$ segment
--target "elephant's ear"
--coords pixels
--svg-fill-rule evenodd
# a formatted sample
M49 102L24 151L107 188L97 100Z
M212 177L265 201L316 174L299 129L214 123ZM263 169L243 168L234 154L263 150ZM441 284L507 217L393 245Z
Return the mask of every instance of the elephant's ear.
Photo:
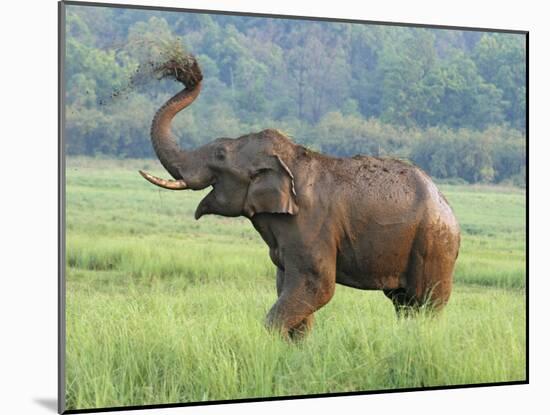
M274 155L274 162L270 165L260 168L253 173L251 182L249 186L244 206L244 212L248 217L252 217L258 213L281 213L294 215L298 213L298 206L296 200L296 193L294 185L294 176L288 167L278 155Z

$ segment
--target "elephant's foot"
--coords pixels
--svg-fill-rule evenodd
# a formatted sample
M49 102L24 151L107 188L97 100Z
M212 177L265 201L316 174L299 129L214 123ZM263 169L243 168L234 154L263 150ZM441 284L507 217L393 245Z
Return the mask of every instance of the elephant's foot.
M391 300L394 306L396 313L399 318L407 318L416 316L420 310L435 315L440 311L445 303L438 301L429 296L424 296L420 301L416 296L408 294L406 288L397 288L399 289L383 290L384 294Z
M312 329L314 321L314 315L313 313L307 317L299 323L299 325L289 330L288 335L292 341L298 341L306 337L306 336Z
M283 338L289 341L298 341L304 339L312 329L314 321L314 314L312 313L295 324L296 318L285 318L277 314L274 307L267 316L266 321L266 326L268 330L279 333Z
M419 308L419 304L415 297L407 294L406 289L402 288L397 289L383 290L384 294L392 301L396 313L399 318L405 318L414 316L418 312Z
M279 297L269 312L266 319L266 326L270 329L278 332L285 338L289 340L296 340L302 338L311 330L314 320L313 313L329 302L334 293L335 287L334 273L318 274L294 274L291 267L287 266L285 273L277 272L277 290Z

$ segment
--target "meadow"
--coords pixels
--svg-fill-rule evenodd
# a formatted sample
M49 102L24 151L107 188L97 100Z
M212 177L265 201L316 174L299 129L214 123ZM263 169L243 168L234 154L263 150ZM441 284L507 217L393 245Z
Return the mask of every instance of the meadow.
M263 319L276 298L274 267L269 260L267 247L247 219L206 216L195 222L192 213L205 192L172 192L153 187L137 174L139 168L165 176L159 164L150 160L109 160L69 157L66 172L66 311L67 331L66 354L66 409L74 409L326 393L514 381L526 379L526 264L525 191L512 187L440 185L461 223L462 244L455 275L455 287L449 304L438 317L422 314L412 319L397 319L391 304L381 292L362 291L338 286L333 300L317 313L313 334L293 345L264 330Z

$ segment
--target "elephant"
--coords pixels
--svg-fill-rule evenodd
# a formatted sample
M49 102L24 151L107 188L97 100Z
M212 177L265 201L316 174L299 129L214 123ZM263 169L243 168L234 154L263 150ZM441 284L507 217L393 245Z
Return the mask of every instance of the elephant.
M162 179L140 170L141 175L151 183L169 190L199 190L212 188L195 210L195 220L207 215L248 218L268 246L271 260L275 266L277 299L266 316L266 326L290 340L303 337L312 327L315 312L330 301L338 284L363 290L381 290L392 302L398 315L414 312L421 307L438 311L448 302L452 288L453 272L460 245L460 230L458 222L447 200L425 172L411 163L397 159L358 155L350 158L335 157L319 153L295 143L279 130L270 129L233 138L219 138L198 148L184 151L176 142L171 129L172 119L199 96L203 78L198 62L193 58L185 68L178 68L177 61L163 66L163 76L171 76L184 85L183 89L167 101L155 114L151 128L151 140L158 159L173 179Z

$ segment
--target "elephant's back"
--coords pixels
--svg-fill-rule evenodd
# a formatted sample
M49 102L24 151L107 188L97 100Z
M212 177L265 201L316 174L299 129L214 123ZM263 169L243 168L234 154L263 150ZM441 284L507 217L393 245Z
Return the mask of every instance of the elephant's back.
M353 205L362 206L363 212L350 212L353 216L358 215L367 216L369 220L374 221L381 225L400 223L409 223L416 222L419 218L422 203L426 196L427 190L425 184L419 178L419 173L417 167L397 159L366 157L357 157L353 159L356 164L353 179L353 189L349 189L348 196L351 200L350 207L354 210Z
M446 232L451 255L456 255L455 241L459 240L458 225L449 204L433 182L423 171L415 166L393 159L365 158L356 159L354 183L346 187L335 206L341 221L337 228L340 235L338 254L338 283L366 289L392 289L402 286L405 282L411 251L420 232L429 237Z

